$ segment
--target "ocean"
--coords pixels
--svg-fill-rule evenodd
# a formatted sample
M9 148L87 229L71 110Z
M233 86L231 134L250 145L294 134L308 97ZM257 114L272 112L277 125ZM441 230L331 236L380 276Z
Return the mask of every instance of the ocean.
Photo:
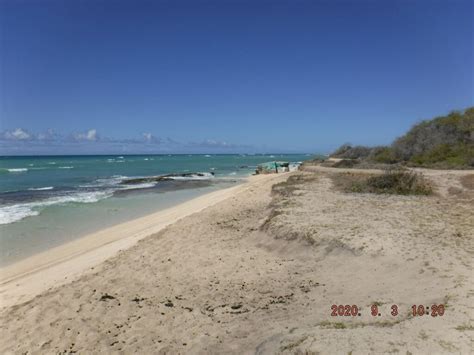
M183 155L126 155L96 156L44 156L0 157L0 266L4 266L50 248L106 227L164 209L211 191L237 184L254 172L257 165L264 162L275 160L289 161L296 164L312 157L308 154L292 155ZM154 177L168 175L160 180Z

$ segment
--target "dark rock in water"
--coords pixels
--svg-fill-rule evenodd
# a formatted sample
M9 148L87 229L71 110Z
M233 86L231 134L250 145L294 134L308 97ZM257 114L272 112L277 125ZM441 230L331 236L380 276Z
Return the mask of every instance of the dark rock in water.
M120 184L132 185L137 184L148 183L153 182L168 181L173 180L176 178L189 178L191 179L197 177L205 177L210 175L213 176L215 175L213 171L209 173L189 173L171 174L156 176L151 176L140 178L136 178L126 179L120 182Z
M247 165L242 165L238 167L242 169L249 168L249 166Z
M129 185L145 183L150 182L155 182L172 180L172 178L167 176L154 176L150 177L138 178L126 179L120 182L120 184L125 184Z

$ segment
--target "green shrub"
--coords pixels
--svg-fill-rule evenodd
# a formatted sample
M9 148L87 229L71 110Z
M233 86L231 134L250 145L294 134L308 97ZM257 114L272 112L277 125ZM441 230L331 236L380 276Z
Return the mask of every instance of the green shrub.
M469 108L462 112L455 111L446 116L442 116L431 120L424 121L414 126L403 136L399 138L392 144L392 148L397 158L415 165L429 167L452 168L457 168L473 166L474 158L474 108Z
M409 160L412 165L447 168L464 167L470 167L474 166L474 145L465 144L465 143L451 145L447 144L441 144L421 154L415 155Z
M371 161L384 164L394 164L400 161L396 156L396 155L393 149L389 147L376 147L373 151L370 157L369 157Z

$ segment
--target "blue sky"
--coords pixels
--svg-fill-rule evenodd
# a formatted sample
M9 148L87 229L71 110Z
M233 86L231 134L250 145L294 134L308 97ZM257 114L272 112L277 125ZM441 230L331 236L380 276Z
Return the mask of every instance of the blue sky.
M130 152L273 151L326 152L345 142L372 145L389 143L417 121L473 105L473 2L469 0L392 0L234 1L209 1L15 0L0 0L1 53L0 150L1 154Z

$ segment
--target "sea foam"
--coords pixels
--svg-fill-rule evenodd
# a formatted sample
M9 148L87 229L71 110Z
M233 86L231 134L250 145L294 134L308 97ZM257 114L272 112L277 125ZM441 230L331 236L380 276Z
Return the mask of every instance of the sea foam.
M28 190L33 191L40 191L51 190L55 187L51 186L47 186L49 187L32 188L28 188Z
M32 209L26 205L13 205L11 206L5 206L0 208L0 224L7 224L15 222L20 220L29 216L34 216L39 214L39 212Z
M167 176L167 178L174 180L207 180L215 178L216 177L212 174L207 172L203 172L203 173L190 174L186 174L186 176L178 176L180 175L172 176Z
M13 173L24 172L28 171L28 169L26 168L7 168L6 170L9 172Z
M49 206L71 203L95 203L102 199L112 196L113 191L107 190L108 191L88 192L84 192L74 193L70 195L52 197L46 200L35 202L11 205L4 206L0 207L0 224L7 224L19 221L30 216L38 216L43 208Z

